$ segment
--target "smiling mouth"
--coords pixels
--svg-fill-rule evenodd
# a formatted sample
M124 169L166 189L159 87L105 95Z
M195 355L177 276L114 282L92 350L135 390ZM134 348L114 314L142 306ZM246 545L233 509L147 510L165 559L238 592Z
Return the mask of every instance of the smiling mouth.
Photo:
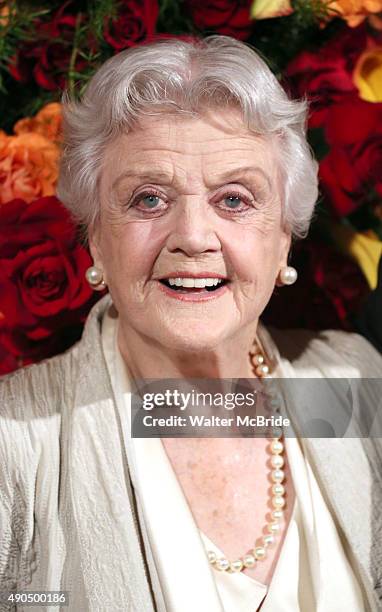
M212 293L217 290L228 284L230 280L222 278L168 278L166 279L159 279L159 282L163 285L177 293L182 293L186 294L191 293L201 293L205 292Z

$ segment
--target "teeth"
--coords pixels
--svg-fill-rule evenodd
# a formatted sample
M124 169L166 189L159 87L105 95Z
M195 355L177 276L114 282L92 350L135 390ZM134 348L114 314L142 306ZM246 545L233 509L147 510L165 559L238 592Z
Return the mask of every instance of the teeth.
M175 286L189 288L194 288L192 287L200 288L216 286L222 283L222 279L214 278L168 278L167 280L170 286Z
M204 288L206 285L206 280L208 283L208 279L194 279L194 286L197 288Z
M195 279L187 278L182 278L184 279L180 279L181 283L180 286L187 287L185 288L190 288L195 287Z

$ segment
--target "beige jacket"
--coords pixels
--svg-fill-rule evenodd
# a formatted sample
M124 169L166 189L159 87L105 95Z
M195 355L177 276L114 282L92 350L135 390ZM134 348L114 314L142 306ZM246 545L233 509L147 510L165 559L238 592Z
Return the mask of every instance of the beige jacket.
M147 536L138 522L122 434L121 421L112 390L102 349L100 328L103 314L111 301L107 295L90 312L81 341L64 354L4 377L0 385L0 590L69 591L69 606L61 609L73 612L121 610L135 612L154 612L155 606L152 590L158 586L151 583L148 569L153 560L144 557L142 541ZM304 447L315 467L326 502L334 517L343 542L352 558L371 611L378 612L382 607L382 439L334 439L310 438L303 441ZM335 331L312 334L304 331L272 332L276 345L263 327L262 339L276 356L279 347L284 369L291 376L343 376L347 366L354 376L382 377L382 358L362 336ZM362 409L375 416L375 406L381 398L371 396ZM11 610L10 606L0 603L0 610ZM52 606L40 610L59 610Z

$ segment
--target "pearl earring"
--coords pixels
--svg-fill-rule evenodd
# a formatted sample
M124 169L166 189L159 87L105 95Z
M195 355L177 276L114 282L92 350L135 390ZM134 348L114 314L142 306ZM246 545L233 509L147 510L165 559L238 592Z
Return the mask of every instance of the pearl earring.
M106 285L103 276L103 271L99 268L95 266L90 266L86 271L85 276L87 281L91 287L95 290L103 290Z
M282 284L287 285L291 285L296 282L298 276L297 271L294 267L290 266L286 266L282 268L281 269L279 273L279 280Z

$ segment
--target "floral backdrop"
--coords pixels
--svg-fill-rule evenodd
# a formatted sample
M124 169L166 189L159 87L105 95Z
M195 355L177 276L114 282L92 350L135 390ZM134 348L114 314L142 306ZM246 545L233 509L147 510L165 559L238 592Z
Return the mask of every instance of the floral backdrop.
M310 99L309 140L320 163L321 194L309 239L293 244L291 263L298 269L299 279L295 286L276 290L263 318L278 327L339 328L351 330L353 318L377 283L377 270L382 251L382 0L211 0L96 0L45 2L8 0L0 3L0 374L64 351L80 338L86 314L101 294L90 291L83 274L92 261L80 238L82 228L76 227L55 195L60 151L61 112L60 99L64 89L78 97L99 65L118 51L164 36L178 37L216 33L233 36L258 48L291 95Z

